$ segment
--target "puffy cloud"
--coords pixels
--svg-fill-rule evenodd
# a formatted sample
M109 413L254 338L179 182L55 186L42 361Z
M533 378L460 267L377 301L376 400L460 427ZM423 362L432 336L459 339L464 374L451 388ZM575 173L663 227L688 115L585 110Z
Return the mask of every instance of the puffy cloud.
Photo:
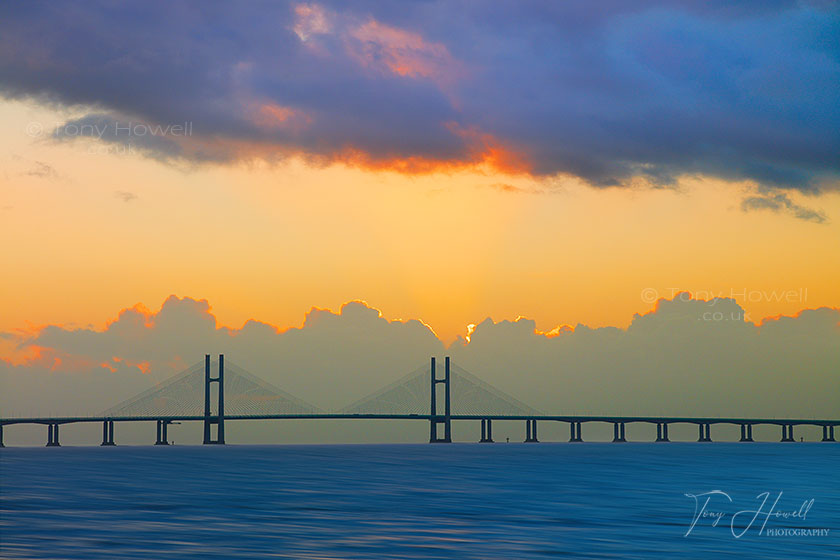
M443 347L429 328L419 321L390 321L362 302L348 302L337 313L313 308L307 315L303 326L282 331L267 323L251 320L238 329L219 327L207 301L170 296L156 314L140 306L121 311L118 317L101 331L47 326L32 334L17 337L18 351L7 359L0 383L5 388L0 406L6 414L19 414L23 403L29 408L40 406L44 413L94 413L138 393L138 387L148 388L202 359L206 353L225 353L237 364L299 397L327 409L336 409L415 369L432 355L441 353ZM14 394L19 390L29 395L28 385L40 386L56 376L67 379L80 372L95 377L81 377L74 391L43 391L36 400L18 400ZM99 375L116 380L108 391L101 390L95 383ZM98 396L92 409L88 397L92 391ZM120 387L120 379L126 380L125 387Z
M476 164L541 174L572 174L598 186L626 184L636 176L664 186L683 174L701 174L813 192L838 186L840 49L837 41L840 19L836 4L812 2L617 2L594 9L590 3L428 2L391 5L329 2L255 2L236 8L173 3L54 5L46 2L6 3L0 23L0 91L9 98L31 97L78 108L93 107L79 122L132 120L153 127L193 122L191 135L166 134L137 140L137 148L147 156L171 160L222 162L255 157L272 159L300 153L315 162L340 162L412 173Z
M487 381L544 410L595 414L717 416L837 417L840 413L840 387L837 383L836 364L840 363L840 309L805 310L795 317L779 317L758 325L745 321L745 311L732 299L697 300L682 292L672 300L661 299L653 311L635 316L628 329L575 327L562 329L555 337L537 332L533 321L525 319L495 323L487 319L471 332L469 344L463 341L450 351L461 366L480 374Z
M283 329L252 319L239 328L219 327L207 301L171 296L156 313L139 306L125 310L102 330L45 327L28 334L3 333L4 339L15 338L18 351L0 362L0 407L4 415L93 414L130 397L202 359L204 353L220 353L273 384L324 409L339 409L427 363L430 356L448 353L458 365L535 408L551 413L713 416L839 417L840 397L836 368L840 360L840 309L805 310L794 317L775 317L757 325L744 320L744 310L732 299L695 300L683 292L671 300L660 300L652 311L635 316L629 328L565 326L541 333L530 319L494 322L489 318L469 328L469 340L460 339L447 348L423 322L389 320L363 302L348 302L337 312L312 308L301 327ZM306 432L311 439L329 439L331 433L315 426ZM381 438L400 438L384 426Z

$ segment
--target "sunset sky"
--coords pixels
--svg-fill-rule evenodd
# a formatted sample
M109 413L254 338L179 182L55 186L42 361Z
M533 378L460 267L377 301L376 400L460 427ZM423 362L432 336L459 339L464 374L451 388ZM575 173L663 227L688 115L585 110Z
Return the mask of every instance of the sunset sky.
M363 299L388 319L420 319L447 345L489 316L497 321L528 317L542 333L564 325L628 327L633 317L686 290L699 299L734 297L750 322L840 303L840 10L831 2L694 3L620 2L595 10L586 2L411 3L382 7L375 3L247 3L234 11L221 4L7 3L0 8L0 255L4 264L0 292L1 357L9 358L46 325L101 330L122 310L139 304L156 313L169 295L207 300L219 324L237 328L253 317L282 329L301 326L311 307L339 310L344 302Z

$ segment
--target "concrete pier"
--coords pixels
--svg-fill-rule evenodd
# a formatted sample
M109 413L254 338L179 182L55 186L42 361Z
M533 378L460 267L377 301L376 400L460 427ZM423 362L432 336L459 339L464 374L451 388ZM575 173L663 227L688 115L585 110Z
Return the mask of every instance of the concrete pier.
M570 423L570 437L569 442L583 442L581 431L581 422L574 422L574 421Z
M740 426L741 434L739 442L754 442L752 435L752 424L741 424Z
M784 423L781 427L782 433L781 442L795 442L793 431L793 425L791 424L784 425Z
M169 445L168 440L168 427L169 421L165 420L157 420L157 433L155 445Z
M614 422L614 435L613 442L626 442L625 433L625 423L621 422Z
M59 424L55 423L49 423L48 426L48 440L46 446L49 447L60 447L59 438Z
M526 436L525 443L538 443L539 441L537 435L537 421L534 419L526 420Z
M494 441L492 435L492 419L481 419L481 436L480 443L493 443Z
M101 446L115 446L114 437L114 422L111 420L105 420L103 423L103 437L102 441Z

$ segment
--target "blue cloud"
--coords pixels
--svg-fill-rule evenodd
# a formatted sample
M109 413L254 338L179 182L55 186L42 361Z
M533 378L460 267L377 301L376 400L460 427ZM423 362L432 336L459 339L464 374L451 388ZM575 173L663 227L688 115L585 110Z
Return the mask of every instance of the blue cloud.
M91 106L92 120L125 115L152 124L193 122L193 137L159 140L146 151L154 157L223 161L296 152L331 160L360 152L372 163L412 158L453 163L477 158L489 142L519 155L534 175L574 174L597 186L620 185L638 175L665 186L683 174L701 174L736 180L753 180L766 187L817 192L837 188L840 163L840 10L833 2L652 2L593 5L585 2L542 2L292 3L254 2L233 8L226 4L118 3L5 3L0 9L0 93L8 98L36 97L56 104Z

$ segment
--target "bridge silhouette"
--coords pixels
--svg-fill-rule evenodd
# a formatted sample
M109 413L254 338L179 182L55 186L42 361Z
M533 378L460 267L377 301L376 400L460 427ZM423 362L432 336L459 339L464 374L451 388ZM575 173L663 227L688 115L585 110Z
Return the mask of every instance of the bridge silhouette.
M740 425L740 442L753 442L752 431L754 425L780 425L782 442L795 442L794 426L810 425L822 427L822 442L835 442L834 428L840 425L840 420L751 418L547 415L489 384L446 358L441 364L434 357L425 365L365 397L334 412L325 411L269 383L219 355L216 360L207 354L204 359L161 383L94 416L46 418L0 418L0 447L3 447L3 430L5 426L19 424L41 424L47 426L47 447L59 447L59 427L66 424L102 422L102 446L115 446L115 423L156 421L156 445L168 445L168 426L174 422L203 421L203 444L225 444L225 422L242 420L321 419L345 419L417 420L429 422L429 443L452 443L452 422L457 421L478 421L480 425L480 443L493 443L493 420L525 421L525 443L539 443L537 431L538 421L569 423L569 442L583 442L582 427L583 423L607 423L613 425L613 442L626 442L625 429L628 423L656 424L658 442L669 442L669 426L675 424L695 424L698 428L698 442L711 442L711 425L716 424Z

